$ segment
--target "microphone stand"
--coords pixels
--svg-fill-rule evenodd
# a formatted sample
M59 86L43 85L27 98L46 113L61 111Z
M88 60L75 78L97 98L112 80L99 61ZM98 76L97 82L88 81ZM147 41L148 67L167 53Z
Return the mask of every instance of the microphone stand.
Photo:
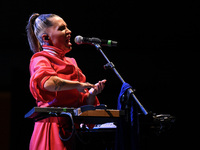
M126 100L121 101L121 103L125 103L122 105L125 106L121 109L125 109L125 120L124 120L126 123L120 127L124 128L122 132L123 132L122 135L121 140L125 139L125 140L122 145L123 146L118 146L114 149L119 150L123 150L127 149L134 150L138 150L139 148L139 123L138 112L138 108L140 108L140 109L144 115L147 115L148 113L146 110L137 98L134 93L134 91L132 88L128 88L127 91L127 95ZM96 48L103 56L106 59L107 63L104 67L105 69L109 69L113 70L122 83L122 84L126 83L119 73L116 69L115 66L108 58L104 53L100 45L95 43L92 44L96 47ZM130 126L130 131L127 131L127 124L129 128ZM125 132L127 133L124 133ZM123 137L124 136L126 137Z

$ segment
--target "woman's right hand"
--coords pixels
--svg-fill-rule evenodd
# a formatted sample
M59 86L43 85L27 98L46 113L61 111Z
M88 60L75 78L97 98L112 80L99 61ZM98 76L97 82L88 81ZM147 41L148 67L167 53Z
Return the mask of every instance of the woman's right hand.
M86 93L87 92L86 89L88 88L92 88L96 87L96 86L88 82L82 83L83 82L79 82L79 86L77 88L78 91L81 92Z

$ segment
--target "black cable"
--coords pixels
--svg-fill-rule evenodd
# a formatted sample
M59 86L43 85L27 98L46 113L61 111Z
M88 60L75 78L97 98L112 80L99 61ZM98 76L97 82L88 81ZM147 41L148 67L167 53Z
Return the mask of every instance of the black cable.
M71 139L74 134L76 129L75 128L74 122L73 119L72 114L68 112L61 112L60 116L61 115L62 116L69 117L71 119L72 127L72 131L71 135L67 138L62 138L61 136L61 132L62 130L61 131L62 128L59 129L59 136L62 141L67 141Z

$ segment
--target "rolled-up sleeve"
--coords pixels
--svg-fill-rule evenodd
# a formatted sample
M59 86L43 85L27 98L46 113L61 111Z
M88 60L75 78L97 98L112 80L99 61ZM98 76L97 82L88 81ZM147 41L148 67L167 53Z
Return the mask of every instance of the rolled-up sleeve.
M30 82L30 90L33 96L36 100L37 101L49 102L53 100L56 97L57 93L58 92L51 92L44 89L44 83L52 76L57 76L57 74L53 68L52 67L50 61L46 58L42 56L38 56L40 57L36 57L32 59L31 58L30 67L30 71L31 75Z

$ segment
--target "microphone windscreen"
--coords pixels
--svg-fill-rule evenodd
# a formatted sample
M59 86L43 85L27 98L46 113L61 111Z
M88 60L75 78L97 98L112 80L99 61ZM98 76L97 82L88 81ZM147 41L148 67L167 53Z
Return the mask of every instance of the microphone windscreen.
M76 44L82 44L83 41L83 37L79 35L77 36L76 36L74 40Z

